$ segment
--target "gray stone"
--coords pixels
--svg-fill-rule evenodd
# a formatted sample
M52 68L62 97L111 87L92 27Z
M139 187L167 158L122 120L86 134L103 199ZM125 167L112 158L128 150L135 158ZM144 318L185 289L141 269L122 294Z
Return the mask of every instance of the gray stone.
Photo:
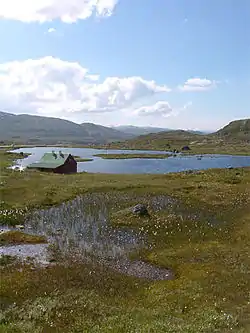
M24 229L25 228L24 225L16 225L15 228L18 229Z
M142 216L150 215L149 214L147 208L144 204L138 204L132 208L132 212L135 214Z

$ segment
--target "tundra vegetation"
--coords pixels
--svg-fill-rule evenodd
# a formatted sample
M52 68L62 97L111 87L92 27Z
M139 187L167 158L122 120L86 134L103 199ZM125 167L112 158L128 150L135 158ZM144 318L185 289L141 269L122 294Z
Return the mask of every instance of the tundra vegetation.
M0 150L1 224L25 224L25 215L36 208L50 207L89 193L107 196L115 196L116 200L110 210L110 222L117 228L131 228L145 232L153 246L149 249L144 249L135 255L146 261L161 267L171 268L175 273L173 280L159 281L150 281L121 274L94 263L74 262L54 263L48 267L36 266L30 262L24 263L15 258L1 257L1 308L0 331L5 333L34 332L68 332L147 332L194 333L225 332L246 333L250 331L250 168L222 169L161 175L107 175L86 173L67 175L40 173L39 171L14 171L8 168L19 155ZM150 207L151 198L157 196L168 196L180 203L170 214L168 209L154 210ZM132 213L130 207L136 204L137 196L148 206L149 215L139 216Z

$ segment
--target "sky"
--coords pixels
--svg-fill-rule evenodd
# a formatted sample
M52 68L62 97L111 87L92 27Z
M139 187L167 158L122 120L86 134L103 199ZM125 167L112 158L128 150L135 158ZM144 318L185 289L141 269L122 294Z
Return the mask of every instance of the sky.
M232 120L250 117L250 0L84 0L0 0L0 110L17 114L23 113L67 119L78 123L91 122L108 126L127 125L208 130L216 130Z

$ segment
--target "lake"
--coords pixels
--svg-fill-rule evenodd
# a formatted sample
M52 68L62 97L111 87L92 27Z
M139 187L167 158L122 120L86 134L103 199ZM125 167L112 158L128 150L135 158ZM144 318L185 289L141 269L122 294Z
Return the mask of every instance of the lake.
M33 148L22 148L12 151L15 152L21 152L33 154L27 158L17 161L17 166L25 167L31 163L38 161L46 152L57 151L61 150L65 153L71 153L72 155L79 156L82 158L92 158L94 161L86 162L78 162L78 172L104 173L115 174L163 174L173 172L178 172L192 170L201 170L213 168L244 167L250 166L250 156L215 155L205 155L200 159L195 155L191 155L187 156L179 154L175 157L172 156L166 159L109 159L102 159L93 155L100 154L163 154L167 152L161 151L126 150L107 150L103 149L81 148L45 147L35 147Z

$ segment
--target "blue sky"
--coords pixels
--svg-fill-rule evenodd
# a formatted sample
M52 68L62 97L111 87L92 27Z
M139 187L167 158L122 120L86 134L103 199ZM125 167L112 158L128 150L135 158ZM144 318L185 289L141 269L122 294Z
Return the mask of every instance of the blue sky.
M87 121L107 125L125 124L211 130L218 128L231 120L250 117L250 33L250 0L156 0L152 1L138 0L99 0L99 5L87 7L89 2L75 1L75 9L71 6L72 1L47 0L47 5L45 9L42 0L23 0L20 7L20 0L9 0L7 4L0 4L0 109L16 113L26 113L59 117L79 122Z

